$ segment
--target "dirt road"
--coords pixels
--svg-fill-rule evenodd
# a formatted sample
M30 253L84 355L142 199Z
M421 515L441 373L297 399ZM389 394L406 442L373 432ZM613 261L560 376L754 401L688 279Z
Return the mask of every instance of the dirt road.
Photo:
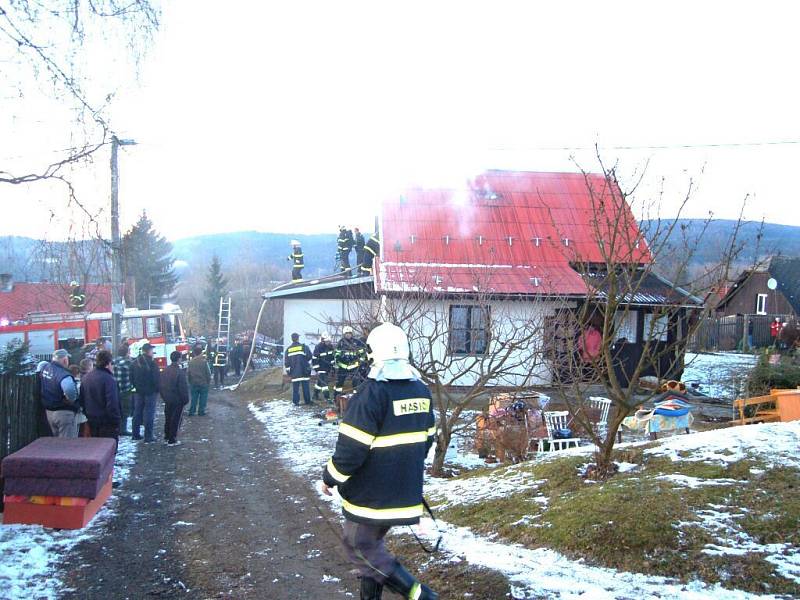
M209 403L209 417L186 418L181 435L182 445L173 449L160 443L141 445L130 479L116 492L120 498L116 515L101 536L78 544L77 555L65 559L65 582L70 589L65 598L108 600L112 598L236 598L317 599L343 597L354 590L355 580L338 551L337 540L314 506L316 501L311 486L283 468L276 459L269 440L264 438L263 426L250 417L246 404L228 393L212 393Z

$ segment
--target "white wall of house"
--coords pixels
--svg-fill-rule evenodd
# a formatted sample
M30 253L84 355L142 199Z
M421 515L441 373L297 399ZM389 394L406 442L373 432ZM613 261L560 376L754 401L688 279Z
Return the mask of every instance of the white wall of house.
M455 354L450 351L451 337L451 306L479 306L475 301L437 300L414 302L413 309L392 307L392 302L387 303L389 314L407 314L408 322L403 326L412 340L412 353L419 364L435 358L444 374L444 381L468 387L485 374L494 371L497 375L489 384L502 386L547 385L551 382L551 372L543 354L546 332L544 319L565 308L564 302L543 300L529 301L493 301L489 303L491 335L488 350L483 354ZM284 300L284 341L289 344L291 332L299 332L301 341L313 347L319 340L319 335L324 331L330 332L337 341L342 324L355 323L377 312L379 301L296 299L289 297ZM513 341L523 347L508 353L498 351L501 343ZM503 366L497 365L502 358Z
M313 347L318 343L322 332L328 332L337 339L342 325L357 321L360 315L367 314L370 309L364 307L365 302L352 300L330 299L296 299L289 297L284 300L284 344L290 343L292 332L300 333L300 341Z

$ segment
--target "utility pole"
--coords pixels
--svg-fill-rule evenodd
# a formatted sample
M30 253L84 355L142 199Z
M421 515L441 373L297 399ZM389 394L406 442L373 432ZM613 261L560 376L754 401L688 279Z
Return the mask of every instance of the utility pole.
M121 319L123 312L122 287L121 246L119 223L119 183L118 152L119 146L136 145L134 140L121 140L115 135L112 136L110 165L111 169L111 227L112 249L112 346L115 356L119 346L121 335Z

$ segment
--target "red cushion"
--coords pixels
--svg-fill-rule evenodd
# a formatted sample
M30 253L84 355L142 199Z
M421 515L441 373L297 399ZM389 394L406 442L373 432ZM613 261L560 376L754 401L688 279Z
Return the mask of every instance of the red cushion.
M67 479L98 480L101 487L113 465L116 447L115 440L108 438L78 438L72 439L49 437L44 437L36 440L27 446L3 459L0 474L6 478L44 478Z

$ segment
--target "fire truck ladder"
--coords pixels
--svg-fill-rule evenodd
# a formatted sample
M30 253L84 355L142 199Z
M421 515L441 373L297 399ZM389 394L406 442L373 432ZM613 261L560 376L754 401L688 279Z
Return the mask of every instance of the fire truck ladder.
M214 361L214 366L219 367L223 367L227 366L230 341L229 338L230 330L231 308L231 298L220 297L220 303L218 325L217 350Z

